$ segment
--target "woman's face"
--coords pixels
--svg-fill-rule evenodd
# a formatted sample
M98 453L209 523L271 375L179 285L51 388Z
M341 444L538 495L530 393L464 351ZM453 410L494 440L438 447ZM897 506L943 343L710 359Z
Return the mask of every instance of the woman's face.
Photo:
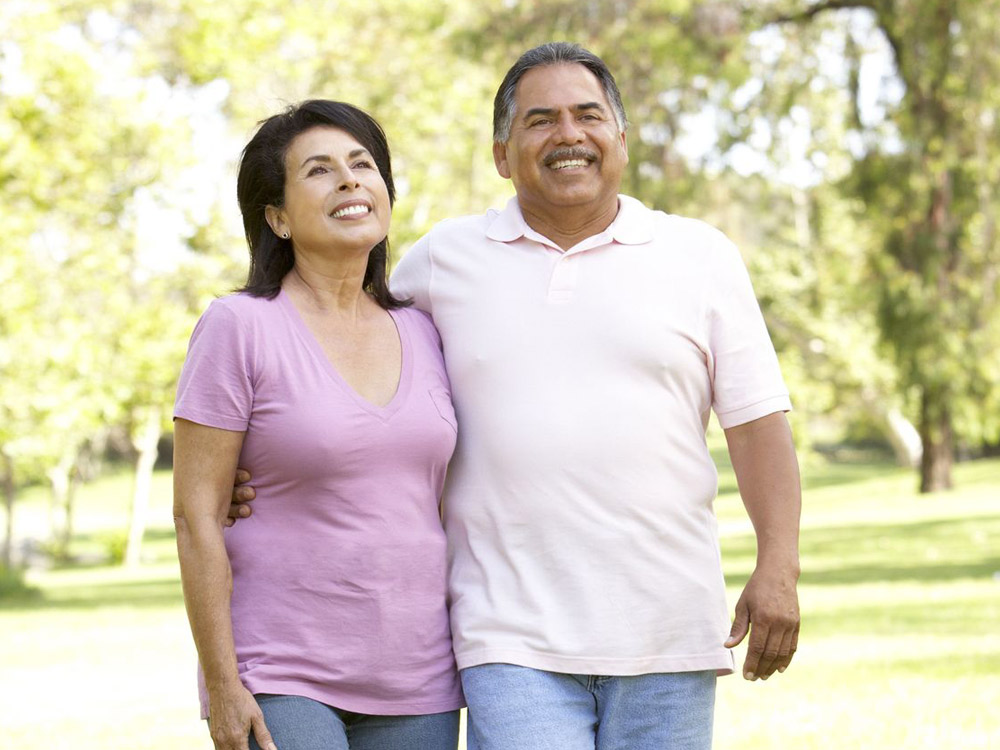
M354 137L339 128L318 125L301 133L291 143L285 158L285 204L280 208L268 206L266 213L269 224L279 236L289 234L296 252L328 254L332 250L355 250L365 253L387 236L391 215L391 208L387 188L373 157Z

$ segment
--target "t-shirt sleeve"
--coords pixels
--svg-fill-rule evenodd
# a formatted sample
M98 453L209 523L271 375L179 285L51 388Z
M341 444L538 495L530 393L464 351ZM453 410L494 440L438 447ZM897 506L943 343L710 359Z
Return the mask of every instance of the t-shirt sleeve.
M727 428L743 424L776 412L792 410L789 395L781 374L777 357L752 287L751 280L737 248L727 239L721 236L719 244L714 250L716 261L710 286L713 291L710 311L710 349L712 354L711 373L713 389L713 406L721 426Z
M432 265L429 236L425 235L415 243L401 259L390 277L390 290L399 299L411 298L416 308L431 315L430 287L432 276Z
M196 325L191 337L186 358L179 381L173 416L207 426L236 431L246 431L253 404L253 384L249 340L244 323L234 311L217 299L209 306Z

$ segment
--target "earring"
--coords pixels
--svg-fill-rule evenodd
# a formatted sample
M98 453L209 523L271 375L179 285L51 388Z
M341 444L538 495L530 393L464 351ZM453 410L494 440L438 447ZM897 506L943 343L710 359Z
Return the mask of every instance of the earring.
M288 238L289 240L289 234L286 232L281 235L283 239L287 240Z

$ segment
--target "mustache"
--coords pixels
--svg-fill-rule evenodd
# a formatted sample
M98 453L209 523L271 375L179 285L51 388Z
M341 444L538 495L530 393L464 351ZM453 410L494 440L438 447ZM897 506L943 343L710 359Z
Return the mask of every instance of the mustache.
M557 161L572 159L584 159L590 162L596 161L598 157L596 153L588 149L577 147L556 149L545 156L543 160L543 165L548 166Z

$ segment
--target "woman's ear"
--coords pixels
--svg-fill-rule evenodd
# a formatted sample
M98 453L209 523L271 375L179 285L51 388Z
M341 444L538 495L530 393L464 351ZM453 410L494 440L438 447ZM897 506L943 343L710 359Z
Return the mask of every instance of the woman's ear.
M284 219L283 212L274 206L269 205L265 207L265 219L275 234L283 239L290 239L290 234L287 225Z

